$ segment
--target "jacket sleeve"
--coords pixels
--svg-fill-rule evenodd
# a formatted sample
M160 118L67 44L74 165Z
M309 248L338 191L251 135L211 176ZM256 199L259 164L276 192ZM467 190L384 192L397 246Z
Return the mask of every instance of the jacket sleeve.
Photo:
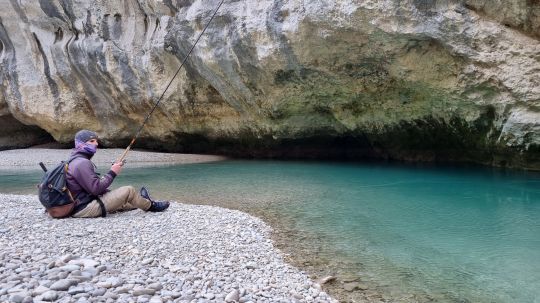
M103 194L107 192L107 188L111 185L116 175L113 171L110 171L101 178L95 173L93 163L89 160L78 162L77 168L73 175L81 187L86 191L92 195L98 196Z

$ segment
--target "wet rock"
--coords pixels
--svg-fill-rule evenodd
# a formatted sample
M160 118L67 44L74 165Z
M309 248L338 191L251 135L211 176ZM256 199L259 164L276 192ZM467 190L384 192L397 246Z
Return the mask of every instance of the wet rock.
M316 281L318 284L323 285L325 284L336 280L336 277L332 276L326 276L322 278L321 278Z

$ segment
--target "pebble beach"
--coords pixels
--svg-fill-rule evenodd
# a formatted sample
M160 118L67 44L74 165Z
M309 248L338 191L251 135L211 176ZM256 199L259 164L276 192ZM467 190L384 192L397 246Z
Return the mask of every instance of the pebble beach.
M48 167L52 167L62 161L68 159L72 149L28 148L30 149L20 149L0 151L0 169L8 170L19 169L39 169L38 162L43 162ZM226 157L214 155L184 154L151 152L131 150L127 155L126 159L128 167L141 167L182 164L197 163L219 161L226 159ZM125 149L99 149L92 159L95 164L99 166L111 165L114 161L122 155Z
M139 210L110 214L106 218L84 219L51 219L44 211L36 196L0 194L0 302L336 302L301 270L285 262L284 257L271 240L272 229L260 219L239 211L211 206L174 203L164 213L150 213ZM35 165L36 159L60 153L44 149L25 149L26 157L17 157L17 151L0 151L0 165L10 168ZM155 161L172 155L143 153ZM147 161L138 161L134 152L129 158L143 165ZM101 149L97 154L108 155ZM202 158L192 155L192 160ZM190 159L183 158L187 164Z

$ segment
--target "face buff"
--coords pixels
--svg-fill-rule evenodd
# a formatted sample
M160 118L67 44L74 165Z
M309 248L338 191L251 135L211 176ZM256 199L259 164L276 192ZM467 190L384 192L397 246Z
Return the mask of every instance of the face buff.
M76 139L75 142L75 149L78 151L88 153L92 155L96 153L97 149L97 147L96 145L80 141Z
M89 140L96 139L97 141L97 135L95 132L88 130L80 130L75 136L75 150L92 155L96 153L97 149L97 146L93 144L87 143Z

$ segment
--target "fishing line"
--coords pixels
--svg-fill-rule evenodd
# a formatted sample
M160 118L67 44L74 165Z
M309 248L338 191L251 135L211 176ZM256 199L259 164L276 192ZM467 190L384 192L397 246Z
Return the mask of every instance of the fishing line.
M134 136L131 141L127 148L116 162L123 162L129 151L135 142L138 137L144 126L147 122L152 114L160 103L166 92L181 69L184 65L190 55L204 33L212 21L224 1L225 0L221 0L208 22L183 60L180 66L175 73L172 78L167 85L160 97L146 117Z

